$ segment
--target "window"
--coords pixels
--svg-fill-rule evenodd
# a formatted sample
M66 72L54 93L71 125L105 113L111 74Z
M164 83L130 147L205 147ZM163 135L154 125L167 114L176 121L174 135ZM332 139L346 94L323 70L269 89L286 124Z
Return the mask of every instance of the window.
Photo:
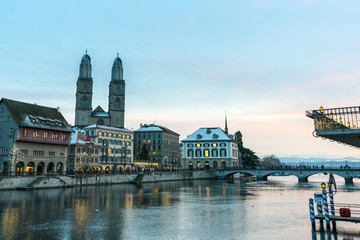
M212 157L218 157L218 150L216 149L212 149Z
M88 101L86 96L83 96L81 100L81 107L83 108L87 108L87 103Z
M102 136L103 135L102 132L98 132L98 136Z
M193 157L193 150L188 150L187 154L189 158L190 157Z
M209 157L209 151L210 150L206 149L204 151L204 157Z
M48 137L48 132L44 132L44 139L47 139Z
M64 157L66 155L62 152L60 152L60 157Z
M220 147L226 147L226 143L220 143Z
M115 100L115 109L119 109L120 107L120 100L121 99L117 98Z
M195 156L197 157L201 157L201 150L199 149L198 148L195 152Z
M28 156L28 150L21 149L21 151L20 149L21 153L25 156Z
M199 144L196 144L196 147L201 147L201 144L197 143Z
M212 147L217 147L217 143L212 143Z
M4 120L4 116L0 116L0 122L3 122Z
M222 157L226 157L226 149L220 149L220 156Z
M55 152L49 151L49 157L55 157Z
M39 137L39 131L38 130L34 130L33 133L33 137Z
M193 147L193 144L187 144L188 147Z
M206 143L205 142L204 147L209 147L209 145L210 144Z
M52 133L52 139L58 139L59 138L59 134L57 133Z
M81 153L81 148L77 148L77 153Z
M153 156L157 155L156 154L156 152L153 152Z
M33 152L33 156L44 156L44 151L34 150Z

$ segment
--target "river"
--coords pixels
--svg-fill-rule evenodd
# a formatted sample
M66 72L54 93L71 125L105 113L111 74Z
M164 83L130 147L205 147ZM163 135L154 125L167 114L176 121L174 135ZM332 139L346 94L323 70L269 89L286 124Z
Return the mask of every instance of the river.
M338 222L338 235L316 232L312 232L309 216L308 201L315 191L320 191L320 181L327 181L327 176L312 176L308 183L298 183L297 178L291 176L281 177L270 177L268 181L243 182L237 179L233 180L205 180L152 183L140 185L132 185L128 184L95 186L31 191L0 191L0 240L24 239L28 240L69 239L79 240L86 239L223 239L252 239L256 240L267 239L340 239L344 240L360 239L360 227L353 223ZM338 193L334 197L336 202L360 203L360 180L355 180L353 184L346 184L341 178L337 178Z

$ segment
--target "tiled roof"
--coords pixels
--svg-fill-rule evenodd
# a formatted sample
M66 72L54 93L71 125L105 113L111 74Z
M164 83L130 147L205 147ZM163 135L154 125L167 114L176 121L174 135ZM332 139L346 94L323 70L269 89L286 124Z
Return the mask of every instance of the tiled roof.
M7 107L19 127L26 127L42 129L48 129L67 132L72 132L72 129L67 122L63 116L58 110L57 108L53 108L42 106L35 104L31 104L13 100L2 98L0 104L3 102Z

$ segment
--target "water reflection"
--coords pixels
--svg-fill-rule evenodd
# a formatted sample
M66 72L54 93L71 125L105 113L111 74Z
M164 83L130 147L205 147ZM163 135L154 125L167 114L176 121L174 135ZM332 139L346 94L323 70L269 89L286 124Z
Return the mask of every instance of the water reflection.
M350 225L339 225L339 234L312 232L307 209L308 199L319 188L316 182L300 183L291 179L282 182L283 178L278 180L246 183L238 180L228 181L218 181L214 180L169 182L138 185L118 185L32 191L28 192L14 191L0 192L0 239L154 239L263 239L339 239L359 239L358 236L340 230ZM335 195L340 199L360 199L359 184L349 185L338 185L344 195Z

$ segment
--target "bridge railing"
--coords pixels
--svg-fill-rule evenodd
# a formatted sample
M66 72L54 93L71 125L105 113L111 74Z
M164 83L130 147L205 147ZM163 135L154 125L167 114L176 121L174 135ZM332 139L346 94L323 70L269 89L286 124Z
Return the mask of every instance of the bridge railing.
M360 217L360 204L356 204L342 203L334 203L335 211L335 216L336 216L340 215L340 209L349 209L350 211L350 216L353 217Z

